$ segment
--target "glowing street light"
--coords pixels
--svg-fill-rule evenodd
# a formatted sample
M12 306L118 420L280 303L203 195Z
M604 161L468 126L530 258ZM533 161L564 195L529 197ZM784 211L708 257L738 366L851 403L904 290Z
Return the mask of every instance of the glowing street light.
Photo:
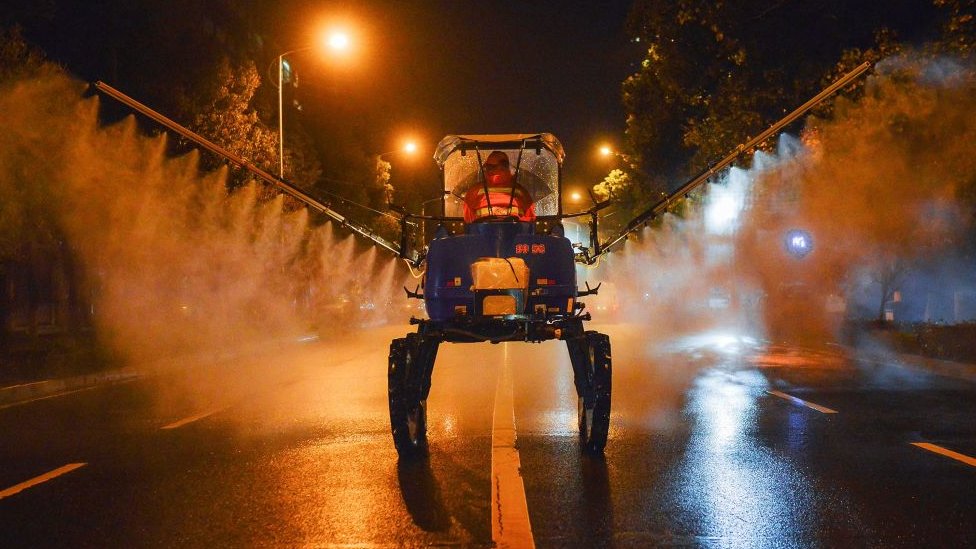
M345 32L337 31L331 33L326 36L326 42L331 49L337 51L343 51L348 49L351 45L351 41L348 35Z
M284 142L283 119L283 83L285 62L285 56L298 52L310 50L319 47L327 52L338 53L344 53L350 49L352 43L348 34L340 30L334 30L322 35L321 44L298 48L286 51L277 56L278 72L278 113L279 145L279 178L284 178Z
M599 153L604 157L609 157L614 154L614 153L613 149L609 146L608 145L604 145L599 148Z
M399 149L396 149L382 153L378 154L377 157L381 159L385 156L394 154L398 153L402 153L408 155L412 155L417 152L418 148L417 143L411 140L409 140L404 142L403 146Z
M376 155L377 168L381 170L386 174L385 177L389 180L392 165L388 160L384 160L384 157L396 154L403 154L411 157L417 150L417 146L415 142L411 140L407 140L400 149L396 149L384 152ZM388 196L388 200L392 200L392 196Z

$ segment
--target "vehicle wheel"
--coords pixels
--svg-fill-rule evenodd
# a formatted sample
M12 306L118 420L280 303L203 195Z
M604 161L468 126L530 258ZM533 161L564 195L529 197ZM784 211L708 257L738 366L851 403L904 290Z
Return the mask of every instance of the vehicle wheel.
M595 332L586 332L586 344L588 355L586 377L586 390L578 401L578 417L581 447L586 451L592 453L602 453L606 445L609 429L611 402L611 390L612 368L609 336Z
M391 428L394 444L401 458L425 453L427 449L427 433L426 400L420 398L421 389L419 382L421 375L418 369L421 365L417 362L418 348L415 338L397 338L391 343L388 370L388 388Z

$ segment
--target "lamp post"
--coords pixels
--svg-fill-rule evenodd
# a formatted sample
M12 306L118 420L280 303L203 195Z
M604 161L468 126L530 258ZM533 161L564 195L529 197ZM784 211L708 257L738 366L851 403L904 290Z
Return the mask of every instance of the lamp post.
M421 204L421 216L426 218L426 205L438 201L440 201L443 205L443 199L451 193L448 191L442 191L442 195L423 201ZM426 222L428 220L421 218L421 228L422 240L421 244L426 241L427 237ZM443 215L443 208L440 213Z
M577 189L570 191L567 197L569 202L574 206L575 211L578 211L582 204L583 198L583 194ZM574 243L582 243L581 232L581 224L578 220L578 218L574 218L571 220L567 219L564 223L574 226L575 238Z
M289 50L282 53L277 56L278 72L277 70L278 108L279 158L279 178L284 178L284 141L283 118L283 87L285 56L295 53L310 50L318 46L307 46ZM333 31L325 36L323 42L322 46L330 50L337 52L345 51L349 49L351 42L348 34L341 31Z

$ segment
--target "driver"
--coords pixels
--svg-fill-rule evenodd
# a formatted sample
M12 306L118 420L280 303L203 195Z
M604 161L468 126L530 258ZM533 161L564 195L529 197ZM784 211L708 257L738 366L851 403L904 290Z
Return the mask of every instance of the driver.
M486 218L513 217L521 221L534 221L536 216L533 201L528 191L514 179L507 154L501 151L494 151L488 156L483 165L485 183L472 186L464 195L464 222L469 223Z

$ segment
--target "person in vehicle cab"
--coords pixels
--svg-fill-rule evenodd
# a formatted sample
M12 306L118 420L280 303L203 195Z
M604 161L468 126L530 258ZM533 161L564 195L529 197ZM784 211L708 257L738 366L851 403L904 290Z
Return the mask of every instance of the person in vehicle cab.
M469 223L488 218L516 218L520 221L534 221L536 216L533 200L528 191L514 179L507 154L501 151L494 151L488 156L483 165L484 181L471 187L464 195L464 222Z

